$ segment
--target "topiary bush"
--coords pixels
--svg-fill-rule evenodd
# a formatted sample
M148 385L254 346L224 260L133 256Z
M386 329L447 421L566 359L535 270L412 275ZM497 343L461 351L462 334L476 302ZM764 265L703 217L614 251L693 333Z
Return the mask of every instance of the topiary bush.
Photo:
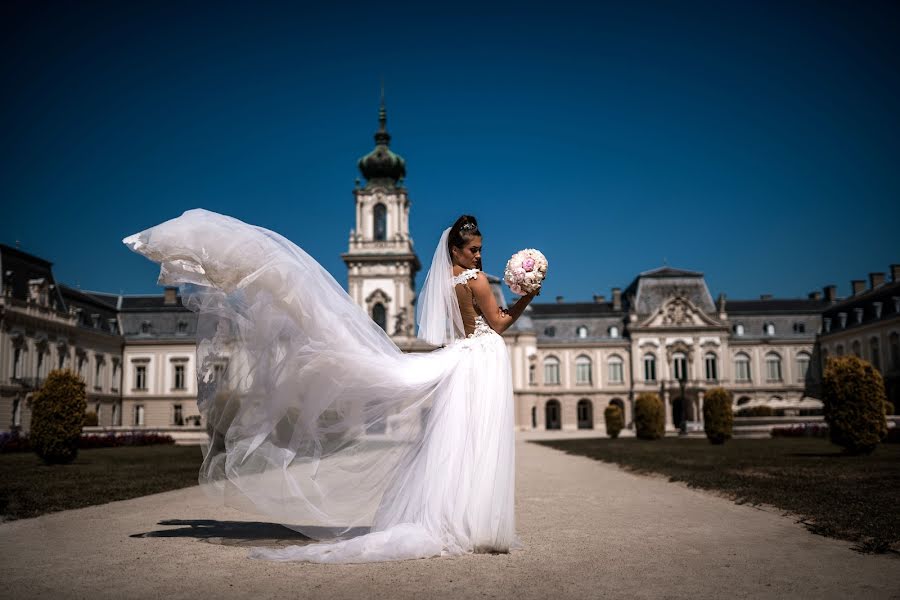
M888 415L894 415L895 413L895 405L891 402L886 400L885 405L885 414Z
M743 417L768 417L775 416L776 412L772 407L764 405L755 406L742 408L737 411L736 416Z
M77 456L79 442L85 417L86 405L85 384L81 377L70 370L55 370L50 372L44 383L32 398L32 417L29 438L32 449L48 464L64 464L72 462Z
M621 409L615 404L609 404L604 411L604 416L606 427L606 431L608 436L613 439L617 438L624 426L624 416Z
M636 399L634 409L634 422L636 431L636 435L639 439L652 440L663 438L665 425L665 418L663 405L656 393L640 393Z
M723 388L717 387L708 390L704 397L703 405L704 427L707 438L713 444L722 444L732 437L733 422L732 397L731 393Z
M829 358L825 368L822 386L822 399L824 406L824 417L829 426L830 438L832 442L843 447L848 454L870 454L887 434L887 421L885 415L885 389L881 374L868 362L851 355L847 356Z
M99 422L98 416L96 412L87 412L84 416L84 426L98 426Z

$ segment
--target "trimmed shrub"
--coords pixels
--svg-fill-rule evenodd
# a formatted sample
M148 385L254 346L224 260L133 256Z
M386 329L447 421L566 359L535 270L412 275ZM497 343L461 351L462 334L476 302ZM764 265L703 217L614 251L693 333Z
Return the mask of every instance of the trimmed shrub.
M843 447L848 454L870 454L887 434L887 422L885 414L885 406L886 400L883 380L880 373L868 362L853 356L829 357L824 374L822 388L822 397L825 419L829 426L830 438L832 442Z
M32 417L29 441L35 452L48 464L64 464L72 462L77 456L79 442L85 417L86 405L85 384L81 377L70 370L54 370L49 373L45 382L32 398Z
M665 422L664 409L662 403L657 394L653 393L642 393L636 398L634 410L635 411L634 422L636 431L636 435L639 439L652 440L662 438L664 434Z
M84 417L84 426L98 426L99 422L98 415L94 412L87 412Z
M885 414L888 415L894 415L895 413L895 405L891 402L886 400L885 405Z
M736 416L743 417L768 417L775 416L775 411L772 407L763 405L748 407L737 410Z
M708 390L704 397L703 407L704 425L706 436L712 444L722 444L732 437L733 422L732 397L731 393L719 386Z
M621 409L616 404L609 404L604 411L604 416L606 427L606 431L608 436L613 439L617 438L624 426L624 416Z

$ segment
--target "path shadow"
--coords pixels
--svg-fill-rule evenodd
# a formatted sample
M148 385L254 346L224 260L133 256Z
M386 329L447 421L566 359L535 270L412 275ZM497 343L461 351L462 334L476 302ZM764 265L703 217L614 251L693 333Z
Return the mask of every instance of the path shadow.
M852 458L853 456L840 451L823 453L803 452L789 453L785 456L800 457L823 458Z
M207 519L194 519L188 520L168 519L159 521L157 525L177 526L177 529L165 529L132 534L131 538L180 538L189 537L208 543L231 546L251 546L284 547L292 545L304 545L332 537L331 530L319 527L304 527L315 539L277 523L242 521L223 521ZM352 529L342 537L353 537L368 533L369 527L357 527Z

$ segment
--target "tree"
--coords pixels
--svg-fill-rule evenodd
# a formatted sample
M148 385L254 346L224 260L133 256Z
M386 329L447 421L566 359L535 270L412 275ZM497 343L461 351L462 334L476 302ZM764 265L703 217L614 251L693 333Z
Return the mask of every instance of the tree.
M85 384L82 378L70 370L55 370L50 372L44 383L32 398L32 413L31 430L29 436L31 445L35 452L48 464L63 464L70 463L77 457L78 447L85 419L86 403Z
M848 454L867 454L872 452L887 434L887 422L885 414L886 395L882 376L870 363L854 356L829 357L824 374L822 388L823 413L829 428L829 434L832 442L845 448Z

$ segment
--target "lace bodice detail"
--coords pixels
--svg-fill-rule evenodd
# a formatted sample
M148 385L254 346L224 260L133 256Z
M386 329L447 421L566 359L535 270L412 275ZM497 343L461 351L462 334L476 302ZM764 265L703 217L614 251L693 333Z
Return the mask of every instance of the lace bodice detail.
M465 283L469 280L477 277L478 269L468 269L453 277L453 286L463 283Z

